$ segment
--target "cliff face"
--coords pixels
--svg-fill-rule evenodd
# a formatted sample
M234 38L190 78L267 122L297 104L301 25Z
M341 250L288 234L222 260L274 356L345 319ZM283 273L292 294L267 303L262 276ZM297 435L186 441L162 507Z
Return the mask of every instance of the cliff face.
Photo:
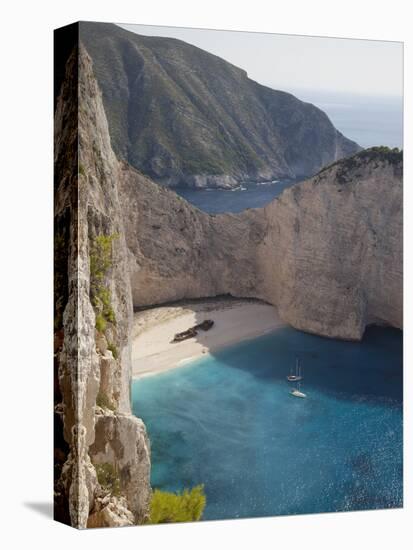
M131 368L130 341L132 306L125 239L117 189L119 175L118 162L111 148L106 119L98 89L87 53L82 49L71 54L57 103L56 112L56 182L55 199L56 243L62 240L56 301L58 305L56 316L56 356L58 380L56 411L63 430L63 437L58 437L59 462L55 488L57 517L77 527L125 525L145 521L151 492L149 482L150 464L148 440L143 422L131 414L130 395Z
M337 131L324 112L312 105L299 100L291 94L270 89L249 79L245 71L215 56L182 41L166 38L140 36L112 24L94 23L80 23L80 36L93 60L95 74L102 92L113 147L116 155L159 183L171 186L186 185L193 187L235 187L239 181L308 176L317 172L321 167L342 157L353 154L360 148Z
M120 190L127 245L129 249L133 300L136 307L186 298L213 296L228 293L238 297L255 297L276 305L282 319L297 328L325 336L349 339L360 339L368 323L380 323L402 327L402 154L368 150L331 166L312 178L285 191L265 208L248 210L240 214L207 215L166 189L161 189L139 173L124 164Z
M360 339L367 324L376 323L402 328L402 154L384 153L367 150L352 158L341 161L310 180L292 188L268 205L264 211L268 224L265 238L258 252L258 263L263 280L263 297L278 306L282 318L296 328L323 335L348 339Z

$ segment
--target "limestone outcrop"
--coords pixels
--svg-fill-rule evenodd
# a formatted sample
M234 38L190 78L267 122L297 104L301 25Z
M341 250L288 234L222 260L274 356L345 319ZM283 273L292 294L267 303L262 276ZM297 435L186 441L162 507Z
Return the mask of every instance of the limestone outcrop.
M288 189L264 208L248 210L240 214L207 215L168 190L161 189L135 170L123 163L120 191L127 246L130 252L130 270L134 305L139 307L187 298L196 298L228 294L238 297L252 297L262 299L276 306L282 319L296 328L325 336L347 339L361 339L366 325L373 323L387 324L396 327L402 327L402 153L372 148L335 163L312 178Z
M142 489L148 486L148 481L150 474L150 463L148 459L150 455L150 446L145 427L141 420L129 414L112 414L102 411L96 416L95 433L95 442L91 445L89 452L94 464L116 464L116 468L119 479L119 489L121 494L125 496L129 508L135 517L141 521L146 517L149 502L148 497L148 491Z
M128 508L128 505L124 497L119 497L121 498L106 495L106 496L96 498L93 512L89 517L87 523L87 528L104 527L121 527L134 525L134 517Z
M94 441L94 408L99 385L99 367L98 356L94 347L95 322L94 313L89 296L89 270L87 225L79 222L85 214L85 202L78 192L77 169L77 109L78 105L77 88L77 51L73 51L67 62L67 76L61 90L55 114L56 139L55 144L55 247L55 328L60 336L56 338L55 359L56 368L55 377L58 381L55 397L56 404L55 431L62 434L58 448L59 460L55 461L55 517L80 528L86 526L88 516L93 506L95 493L98 487L97 477L88 453L88 446Z
M132 415L130 399L131 367L130 337L132 313L132 303L128 267L128 256L118 195L119 164L112 150L100 93L93 75L90 60L84 49L72 53L67 63L67 70L56 105L56 145L55 229L57 246L56 285L56 364L58 384L56 390L56 430L58 434L56 478L56 517L78 528L141 523L147 518L151 490L149 482L150 470L150 450L143 421Z

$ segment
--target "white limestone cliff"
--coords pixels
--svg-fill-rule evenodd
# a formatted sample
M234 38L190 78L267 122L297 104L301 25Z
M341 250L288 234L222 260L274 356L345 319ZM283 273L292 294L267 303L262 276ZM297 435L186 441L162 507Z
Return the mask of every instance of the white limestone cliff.
M144 522L147 516L151 490L149 482L150 470L150 449L145 427L141 420L132 415L130 398L131 368L130 340L132 309L126 246L117 189L119 174L118 162L111 148L106 119L99 90L93 75L90 60L84 49L72 53L56 109L56 184L55 203L56 235L62 237L68 247L68 255L62 263L58 289L58 304L65 302L61 326L57 326L56 351L60 401L55 407L63 427L63 440L60 451L64 457L66 444L67 453L56 483L57 511L62 510L60 518L79 528L131 524ZM99 478L99 471L109 472L111 484Z
M366 150L350 158L337 162L310 179L288 189L264 208L248 210L240 214L207 215L169 191L161 189L139 173L124 164L120 187L120 196L130 262L133 303L139 307L187 298L197 298L227 294L239 297L259 298L276 306L282 319L296 328L324 336L347 339L360 339L367 325L373 322L402 328L402 154L377 150Z

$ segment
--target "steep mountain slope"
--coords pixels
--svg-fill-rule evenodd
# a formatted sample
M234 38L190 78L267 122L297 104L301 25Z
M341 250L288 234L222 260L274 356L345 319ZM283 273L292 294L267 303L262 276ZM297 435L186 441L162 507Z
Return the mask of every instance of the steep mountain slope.
M324 165L360 150L357 144L347 139L334 128L326 114L314 106L299 100L290 94L270 89L249 79L246 72L223 60L196 47L175 39L141 36L111 24L95 23L80 23L80 36L93 60L95 73L101 89L113 147L117 155L158 182L168 185L211 186L232 186L242 179L256 180L313 175Z
M200 211L167 189L162 189L128 166L123 164L120 192L127 246L131 252L130 268L134 306L143 306L188 298L197 298L228 294L239 297L256 297L277 306L281 318L296 328L321 335L346 339L360 339L367 324L374 323L402 327L402 153L374 149L365 151L330 166L312 178L288 189L264 208L248 210L240 214L209 215Z

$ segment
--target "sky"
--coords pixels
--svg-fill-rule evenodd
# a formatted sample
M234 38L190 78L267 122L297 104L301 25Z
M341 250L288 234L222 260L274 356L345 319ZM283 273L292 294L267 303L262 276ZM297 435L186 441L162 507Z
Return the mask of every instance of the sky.
M270 87L291 92L305 99L306 94L353 94L363 96L388 96L399 99L403 94L403 46L401 42L393 42L312 37L293 35L207 30L185 28L136 25L119 25L130 31L149 36L164 36L177 38L206 50L246 70L250 78Z

